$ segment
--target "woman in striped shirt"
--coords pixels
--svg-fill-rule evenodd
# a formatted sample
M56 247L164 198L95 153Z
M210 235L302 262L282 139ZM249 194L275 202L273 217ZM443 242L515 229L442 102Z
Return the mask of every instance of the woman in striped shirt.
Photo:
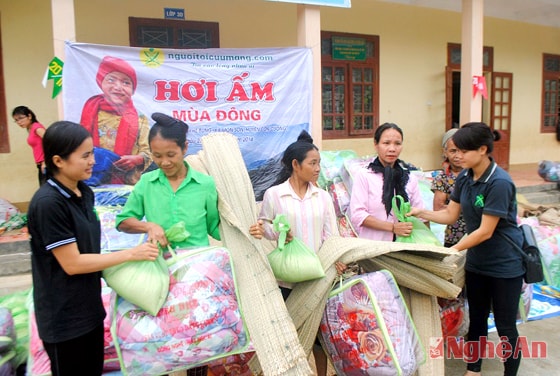
M320 154L311 137L306 131L302 131L296 142L290 144L284 153L282 158L283 170L277 181L278 184L273 186L266 191L264 195L258 222L250 227L250 234L259 239L263 237L272 240L277 240L279 234L273 230L271 222L278 214L284 214L291 228L286 240L290 242L293 237L300 239L311 249L317 252L324 240L333 235L339 235L333 203L328 193L316 186L320 170ZM318 375L326 375L327 362L325 354L317 343L313 350L317 367ZM282 281L278 281L285 301L290 293L293 285ZM342 263L336 262L337 272L342 273L347 267Z

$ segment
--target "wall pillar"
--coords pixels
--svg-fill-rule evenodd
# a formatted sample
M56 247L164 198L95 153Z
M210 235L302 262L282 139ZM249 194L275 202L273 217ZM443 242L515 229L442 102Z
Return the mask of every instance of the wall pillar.
M461 53L461 82L460 105L460 125L470 122L477 121L481 121L482 115L482 96L478 94L473 98L472 80L474 76L482 76L483 60L483 14L484 0L462 0L462 30Z
M75 17L74 10L74 0L51 0L52 14L53 45L54 49L54 55L64 62L65 58L65 41L75 41L76 39ZM64 117L62 94L60 94L56 97L58 110L58 119L63 121Z
M321 33L320 10L320 6L301 5L297 5L297 45L300 47L309 47L312 51L313 66L312 77L313 75L312 92L312 109L311 117L310 132L316 146L321 150L322 142L322 121L321 100L322 96L321 89Z

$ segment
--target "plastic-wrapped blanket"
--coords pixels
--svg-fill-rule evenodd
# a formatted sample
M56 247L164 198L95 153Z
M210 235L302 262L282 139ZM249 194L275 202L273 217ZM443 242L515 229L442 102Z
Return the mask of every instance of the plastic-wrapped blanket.
M342 167L345 160L359 158L359 156L352 150L340 150L336 151L320 151L321 159L320 163L321 167L318 183L319 186L325 189L332 183L335 177L340 177Z
M95 199L94 206L124 206L129 196L133 189L133 185L117 184L108 184L95 187L91 187L95 195Z
M95 208L101 224L101 251L111 251L132 248L143 243L147 240L147 234L143 233L137 234L131 234L118 231L115 226L116 222L116 216L121 212L123 207L118 205L116 206L96 206Z
M374 157L370 156L365 157L361 157L349 159L344 160L340 175L343 183L347 190L351 194L352 190L354 177L358 170L365 168L370 164Z
M417 369L425 360L425 353L408 310L392 274L385 270L351 277L330 293L320 326L323 340L328 353L339 376L378 375L413 375Z
M248 365L249 360L255 355L254 350L253 352L243 353L230 356L213 361L208 366L209 371L208 375L212 374L214 376L254 376L250 369Z
M350 193L344 184L344 183L340 177L335 177L332 183L328 186L328 191L333 200L336 216L339 217L344 216L347 212L348 207L350 203Z
M187 250L177 250L175 258L169 260L170 286L167 299L157 316L153 316L120 297L115 300L115 317L111 330L116 341L122 371L124 375L155 375L173 372L198 366L219 358L252 350L237 297L234 273L229 251L221 247L206 247Z

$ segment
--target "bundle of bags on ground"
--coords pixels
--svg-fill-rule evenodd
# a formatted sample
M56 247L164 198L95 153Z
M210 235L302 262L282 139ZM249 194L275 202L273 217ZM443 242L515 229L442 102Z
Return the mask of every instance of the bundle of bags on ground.
M28 291L23 291L0 297L0 375L5 376L15 375L20 368L24 367L27 360L29 344L28 315L26 304L28 297Z
M543 160L538 163L538 173L540 177L549 182L560 182L560 161L555 161Z
M0 198L0 234L6 231L8 231L21 228L26 225L27 221L27 217L25 213L23 213L15 206L8 201L4 199Z
M15 348L16 336L13 318L11 312L8 308L0 307L0 375L10 375L14 374L14 365L12 361L16 354Z

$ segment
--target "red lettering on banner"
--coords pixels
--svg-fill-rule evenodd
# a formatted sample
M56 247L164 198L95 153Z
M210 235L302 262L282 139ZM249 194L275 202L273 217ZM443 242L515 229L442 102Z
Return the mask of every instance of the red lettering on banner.
M180 99L179 95L179 91L180 81L174 81L158 80L154 82L156 91L155 93L154 100L162 102L165 101L179 101Z

